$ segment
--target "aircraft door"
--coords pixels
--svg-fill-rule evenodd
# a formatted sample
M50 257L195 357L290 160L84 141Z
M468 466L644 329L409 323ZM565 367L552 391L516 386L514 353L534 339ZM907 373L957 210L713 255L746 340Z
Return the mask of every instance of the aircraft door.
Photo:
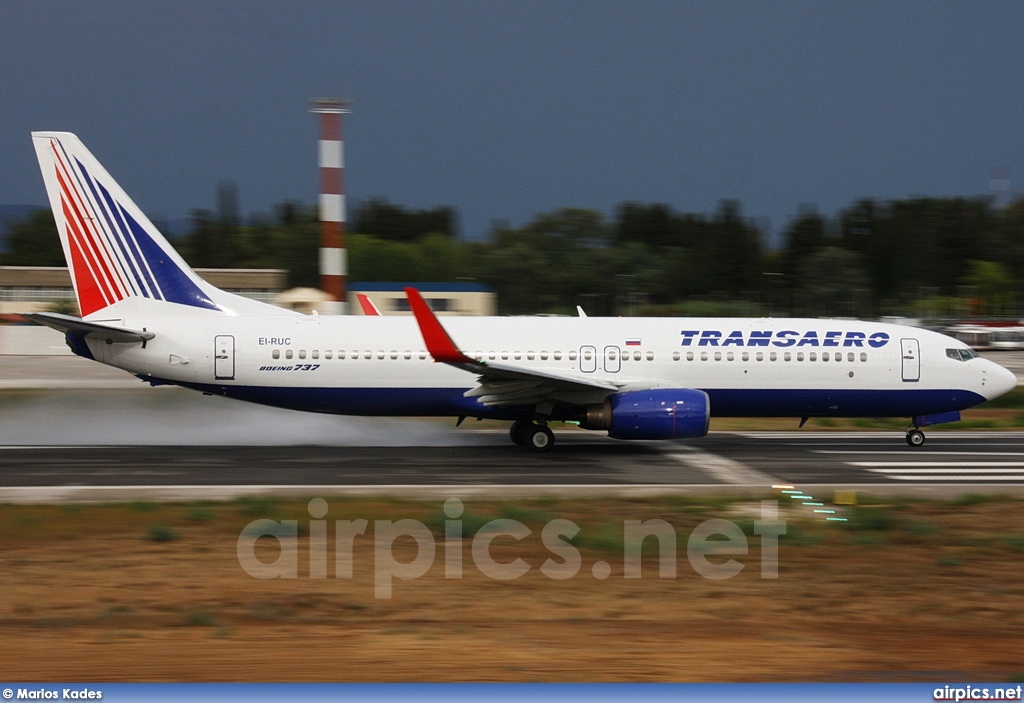
M621 369L621 350L616 346L606 346L604 350L605 354L604 359L604 371L608 373L618 373Z
M231 335L216 335L215 340L214 373L215 380L233 380L235 376L235 338Z
M589 345L585 345L580 348L579 359L579 367L581 372L588 373L594 373L597 369L597 351L596 347Z
M910 338L904 338L900 340L901 345L902 367L902 380L905 382L916 382L920 380L920 357L919 340Z

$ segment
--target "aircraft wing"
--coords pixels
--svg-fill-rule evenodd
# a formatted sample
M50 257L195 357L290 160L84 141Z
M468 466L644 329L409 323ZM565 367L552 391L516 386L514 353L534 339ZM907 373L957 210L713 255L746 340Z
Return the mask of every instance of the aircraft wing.
M522 405L556 401L573 403L578 402L595 402L594 397L600 398L620 391L623 385L600 379L541 372L513 365L473 359L459 349L417 290L413 288L405 288L406 294L428 351L436 362L444 363L478 375L479 386L467 392L465 397L478 397L483 404L490 406Z
M56 313L49 313L21 314L24 318L67 334L71 333L87 339L101 340L109 344L116 343L143 343L155 337L154 333L146 331L138 331L126 328L84 321L78 318Z

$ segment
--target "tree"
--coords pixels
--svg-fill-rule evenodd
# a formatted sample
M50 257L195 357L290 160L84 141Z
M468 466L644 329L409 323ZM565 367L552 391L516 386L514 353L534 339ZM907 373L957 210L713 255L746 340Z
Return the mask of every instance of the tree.
M442 206L428 210L413 210L392 204L383 198L372 198L355 207L354 228L359 233L372 235L381 240L392 241L412 241L429 234L438 234L453 238L457 236L456 213L452 207Z
M859 316L865 312L858 309L858 300L868 286L868 278L861 265L859 254L834 246L825 246L806 256L802 261L798 278L800 282L799 291L804 301L804 313L821 316Z
M1012 309L1012 288L1013 280L1006 266L998 262L977 260L968 261L969 267L967 272L962 281L973 289L975 305L972 306L978 314L1008 314Z
M0 256L0 263L11 266L65 266L66 262L52 213L49 209L40 209L26 219L16 223L11 227L7 238L8 252Z
M782 273L785 277L784 281L791 287L796 287L800 284L798 277L801 271L804 259L826 245L825 220L818 213L811 211L805 211L787 227L784 237L785 241L781 261Z

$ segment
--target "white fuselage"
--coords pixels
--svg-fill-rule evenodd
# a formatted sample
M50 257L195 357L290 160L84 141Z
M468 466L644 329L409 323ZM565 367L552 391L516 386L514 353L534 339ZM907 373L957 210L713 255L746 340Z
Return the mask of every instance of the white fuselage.
M710 395L712 415L753 416L913 416L964 409L1006 391L1017 382L1011 373L988 360L947 353L968 348L953 338L926 330L879 323L837 320L701 318L446 318L445 327L467 356L537 371L613 381L624 389L653 386L702 389ZM95 359L144 377L272 405L339 414L516 417L516 412L488 408L462 395L477 385L475 374L432 361L413 317L269 316L198 316L155 320L123 319L124 327L154 331L157 335L144 346L88 342Z

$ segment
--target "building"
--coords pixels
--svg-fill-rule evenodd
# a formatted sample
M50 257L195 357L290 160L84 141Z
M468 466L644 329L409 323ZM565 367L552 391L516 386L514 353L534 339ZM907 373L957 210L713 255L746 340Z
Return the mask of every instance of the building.
M491 316L496 314L496 294L488 287L479 283L457 282L453 283L421 282L398 283L394 282L350 282L348 292L348 309L352 311L360 309L355 295L364 293L376 306L382 315L396 315L411 314L408 301L404 291L407 286L418 289L433 311L440 315Z
M62 311L76 313L75 297L70 275L66 267L34 267L0 266L0 314L30 313L48 311L63 307ZM275 296L285 290L287 283L287 271L282 269L196 269L196 273L211 284L226 291L263 302L272 303Z

